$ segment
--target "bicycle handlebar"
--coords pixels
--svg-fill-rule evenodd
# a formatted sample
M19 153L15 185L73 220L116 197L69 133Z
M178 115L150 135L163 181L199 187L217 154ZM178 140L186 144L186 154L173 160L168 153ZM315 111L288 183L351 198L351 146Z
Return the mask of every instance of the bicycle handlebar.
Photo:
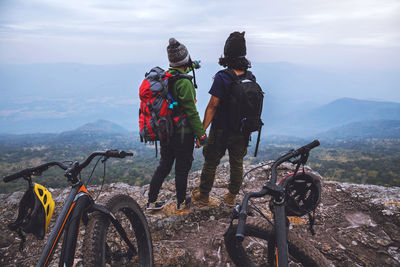
M44 171L53 166L58 166L64 170L65 170L69 167L64 164L60 162L50 162L43 164L36 167L27 168L23 170L8 176L3 177L3 181L7 183L16 179L21 178L27 177L33 175L39 175Z
M279 165L284 162L303 154L308 152L312 149L320 145L320 142L317 140L315 140L310 143L295 150L290 151L284 155L277 159L275 163L278 163L279 161Z
M315 140L310 143L295 150L290 151L287 153L278 158L274 163L271 168L271 178L270 183L275 184L276 182L277 172L276 170L279 165L291 159L307 153L312 149L320 145L320 142L317 140Z
M245 194L242 203L241 209L238 216L238 222L236 234L236 238L241 242L244 238L244 227L246 222L247 214L247 205L250 198L256 197L260 197L264 196L268 194L275 195L279 195L284 193L284 188L276 184L276 180L277 174L276 170L278 166L284 162L303 154L308 153L312 149L320 145L320 142L317 140L315 140L310 143L306 145L295 150L290 151L277 159L271 168L271 179L264 187L261 191L257 192L252 192Z
M8 182L21 178L28 177L34 175L34 176L41 175L41 173L45 171L49 168L53 166L57 166L62 169L67 171L66 174L76 174L86 167L90 164L91 160L97 156L104 156L107 158L113 157L116 158L124 158L127 156L133 156L133 153L123 151L113 150L108 150L104 151L97 151L92 153L82 164L74 163L68 166L61 162L50 162L40 165L36 167L27 168L14 174L3 177L3 181L7 183Z
M127 156L133 156L133 153L123 151L115 150L107 150L105 151L96 151L91 154L83 163L79 164L78 165L80 170L79 171L83 169L89 165L92 160L97 156L104 156L107 158L112 158L110 157L119 158L124 158Z
M294 151L294 157L298 156L304 153L309 151L314 148L320 145L320 144L319 140L315 140L310 143Z

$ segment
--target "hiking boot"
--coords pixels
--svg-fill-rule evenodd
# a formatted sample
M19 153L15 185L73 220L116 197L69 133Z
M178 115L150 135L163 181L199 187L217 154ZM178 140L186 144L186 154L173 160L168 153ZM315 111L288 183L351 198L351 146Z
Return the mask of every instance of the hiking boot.
M161 210L163 208L164 204L164 202L148 202L146 205L146 210Z
M192 197L188 197L181 203L177 203L176 210L179 211L190 208L191 198Z
M199 189L200 188L195 188L192 192L192 196L194 201L201 205L208 205L209 203L209 193L201 193Z
M223 196L223 199L226 205L230 207L234 207L236 204L236 195L229 192L227 193Z

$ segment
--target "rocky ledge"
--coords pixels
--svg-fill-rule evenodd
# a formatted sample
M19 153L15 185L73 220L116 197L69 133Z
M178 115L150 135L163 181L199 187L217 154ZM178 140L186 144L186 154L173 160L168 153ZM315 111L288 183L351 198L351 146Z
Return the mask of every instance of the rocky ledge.
M290 218L290 230L308 240L318 249L336 266L400 266L400 187L384 187L369 185L362 185L325 181L321 177L323 189L322 201L316 212L315 225L316 236L311 235L308 229L308 218ZM158 212L145 212L152 232L155 262L159 266L233 266L226 252L223 237L224 232L229 227L231 209L222 204L221 199L226 190L229 177L229 164L223 164L218 169L215 183L211 195L211 204L206 207L193 204L190 209L179 212L175 211L175 194L174 181L165 182L159 198L167 202L165 208ZM7 229L7 224L16 219L18 203L24 193L20 191L9 194L0 194L0 266L26 266L35 265L45 242L28 235L23 252L18 251L19 237ZM98 202L103 203L114 194L127 194L134 198L143 208L145 204L149 186L140 187L130 186L123 183L104 185ZM241 200L244 192L259 191L267 179L270 165L267 161L255 166L245 166L245 172L259 166L245 178L239 200ZM54 224L55 219L69 191L69 187L64 189L50 189L57 206L50 227ZM82 237L85 230L82 226L74 265L80 266L82 257ZM196 172L189 175L188 193L198 185L200 173ZM268 197L256 200L257 205L269 216ZM278 173L283 176L293 171L292 164L283 164ZM99 192L100 186L91 186L87 189L96 197ZM51 265L58 266L59 251L57 251Z

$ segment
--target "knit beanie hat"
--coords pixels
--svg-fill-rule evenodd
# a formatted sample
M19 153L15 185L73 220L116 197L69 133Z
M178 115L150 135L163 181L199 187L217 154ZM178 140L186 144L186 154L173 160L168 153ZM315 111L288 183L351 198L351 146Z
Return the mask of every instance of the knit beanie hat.
M241 32L235 32L231 33L227 40L226 40L224 48L224 56L227 58L236 58L245 57L246 55L246 48L245 37L244 39L245 32L239 33Z
M169 40L169 44L167 48L168 57L170 64L171 67L178 67L186 64L189 60L189 54L187 49L184 45L180 43L174 38L170 38Z

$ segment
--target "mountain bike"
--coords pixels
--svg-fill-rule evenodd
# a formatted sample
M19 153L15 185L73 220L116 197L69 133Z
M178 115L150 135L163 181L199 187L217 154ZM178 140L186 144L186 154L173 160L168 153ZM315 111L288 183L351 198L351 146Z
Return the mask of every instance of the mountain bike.
M49 162L36 167L28 168L3 178L4 182L9 182L21 178L28 180L29 188L33 188L32 177L40 175L50 167L57 166L65 171L64 175L71 185L71 190L59 214L51 233L48 238L39 260L36 266L48 266L56 249L58 243L64 232L59 266L72 266L73 264L80 224L82 220L87 226L83 243L83 266L129 266L153 266L153 249L151 236L145 216L134 199L126 195L117 195L111 198L104 206L96 203L92 196L90 195L81 179L81 171L88 166L95 157L100 156L88 180L89 180L100 159L105 163L109 158L124 158L134 154L116 150L94 151L84 162L73 161L68 164L64 162ZM10 224L9 227L18 232L23 246L24 238L21 227L27 233L31 232L37 234L38 225L27 227L29 221L34 216L30 214L19 221L19 224ZM47 204L52 197L43 193L46 189L42 186L38 187L34 186L40 199ZM19 211L26 209L21 201ZM37 235L43 239L44 233ZM45 212L49 213L49 207ZM89 213L92 213L89 221Z
M289 257L291 262L305 266L330 266L329 261L313 246L301 237L295 235L288 231L289 221L287 216L301 216L308 213L310 217L310 230L312 230L313 218L309 213L315 210L320 200L321 188L319 178L313 173L304 171L304 165L307 162L310 150L320 145L318 139L314 141L296 150L292 150L278 158L272 165L270 179L259 192L252 192L245 194L241 205L237 205L232 212L230 225L224 235L225 244L228 253L233 262L238 266L255 266L267 263L271 266L287 267L289 263ZM267 195L271 196L270 206L273 216L273 222L254 205L252 210L248 205L250 198L260 198ZM287 176L277 183L277 167L288 160L296 165L295 172ZM252 218L252 222L246 222L248 216L253 216L255 210L262 216L257 220ZM302 164L303 171L298 171ZM237 219L237 224L232 223Z

